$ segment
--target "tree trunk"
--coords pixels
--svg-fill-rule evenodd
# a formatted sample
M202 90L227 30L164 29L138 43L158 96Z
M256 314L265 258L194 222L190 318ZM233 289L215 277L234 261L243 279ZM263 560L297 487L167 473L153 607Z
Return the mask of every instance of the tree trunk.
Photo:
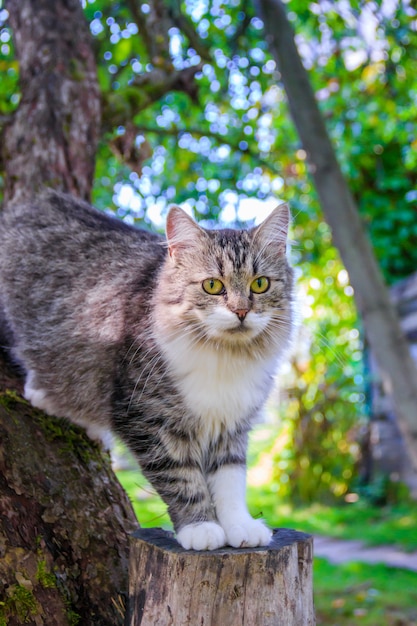
M130 503L111 470L109 458L77 428L64 421L48 417L32 407L20 397L22 382L1 357L0 352L0 623L71 626L78 623L114 626L124 622L124 594L128 586L129 532L137 526ZM10 0L7 4L20 66L22 96L20 105L4 133L4 141L0 147L6 168L5 202L27 198L46 185L64 190L83 198L89 198L93 177L95 152L100 124L99 92L90 37L79 0Z
M294 39L294 33L286 15L285 9L281 0L257 0L265 27L265 31L270 50L278 65L287 95L292 116L302 143L307 153L310 169L325 217L331 228L335 244L339 250L354 289L356 301L370 345L393 395L400 426L406 440L413 464L417 469L417 369L411 357L408 345L386 287L353 199L339 166L309 81L308 75L301 61Z
M225 549L203 552L185 551L168 533L158 529L141 529L133 536L130 563L130 626L276 626L311 626L315 624L313 601L312 574L312 538L308 535L290 530L280 529L276 530L269 548Z
M21 101L11 124L5 129L2 150L6 169L4 197L5 204L13 198L19 199L30 197L39 189L47 186L71 193L84 199L89 200L93 180L95 157L100 127L100 97L95 64L89 30L84 18L79 0L8 0L6 4L18 59L22 94Z
M0 361L0 622L13 626L23 623L68 626L78 623L114 626L123 623L128 581L129 532L135 528L135 520L127 497L111 470L109 458L79 429L62 420L47 417L33 408L19 396L20 382Z

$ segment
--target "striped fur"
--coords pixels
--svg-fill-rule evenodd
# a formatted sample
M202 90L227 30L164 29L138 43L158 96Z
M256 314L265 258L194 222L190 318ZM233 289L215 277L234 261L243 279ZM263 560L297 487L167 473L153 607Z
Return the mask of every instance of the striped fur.
M267 398L278 363L288 343L292 326L291 307L293 274L286 260L285 249L289 216L287 207L278 207L262 225L252 230L203 230L176 206L170 211L167 221L167 239L129 226L69 197L49 191L29 205L10 206L0 222L0 303L1 337L7 336L13 357L26 371L25 395L33 404L54 415L66 417L83 426L94 437L110 429L120 437L136 455L143 472L167 504L180 543L186 548L211 549L224 545L263 545L269 542L270 532L260 520L252 520L245 506L245 468L248 431ZM208 278L220 279L225 287L221 294L209 295L201 285ZM264 294L253 293L249 286L257 276L267 276L271 284Z

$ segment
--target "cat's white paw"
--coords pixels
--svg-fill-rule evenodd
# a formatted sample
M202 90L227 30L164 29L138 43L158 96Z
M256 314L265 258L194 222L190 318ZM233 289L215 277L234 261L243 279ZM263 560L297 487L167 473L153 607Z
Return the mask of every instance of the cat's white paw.
M272 535L272 531L260 520L249 519L244 521L233 524L225 528L227 543L229 545L236 548L245 547L250 547L267 546L270 542Z
M112 434L108 429L101 425L93 424L88 424L86 425L82 424L86 429L87 434L90 439L97 442L102 445L104 450L111 451L114 447L115 442L114 438Z
M41 389L33 388L29 380L28 380L24 387L24 394L25 399L29 401L33 406L45 412L50 415L54 415L53 406L50 401L45 390Z
M178 531L177 536L177 540L184 549L203 550L213 550L221 547L226 544L226 536L224 531L220 525L214 522L199 522L201 523L190 524L185 526Z

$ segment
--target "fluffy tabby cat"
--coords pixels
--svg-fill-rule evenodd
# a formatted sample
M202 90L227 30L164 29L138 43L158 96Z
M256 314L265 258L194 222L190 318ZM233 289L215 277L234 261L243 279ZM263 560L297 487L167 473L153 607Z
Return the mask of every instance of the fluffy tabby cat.
M290 332L293 273L286 259L286 241L289 218L288 206L282 204L258 227L248 230L203 230L177 206L170 209L166 227L167 239L132 227L66 195L48 191L31 204L10 206L0 220L0 312L3 339L26 374L25 397L35 406L84 426L93 438L110 429L122 439L138 459L143 472L166 503L180 543L185 549L215 549L227 544L235 547L268 545L271 533L261 520L252 519L245 504L245 468L248 431L268 395L279 359L288 343Z

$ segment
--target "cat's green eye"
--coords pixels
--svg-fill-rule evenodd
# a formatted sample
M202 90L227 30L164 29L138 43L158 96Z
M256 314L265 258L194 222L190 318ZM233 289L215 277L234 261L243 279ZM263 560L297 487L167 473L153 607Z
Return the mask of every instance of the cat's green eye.
M210 278L203 281L202 286L205 292L211 295L221 295L224 291L224 284L218 279L214 278Z
M270 285L270 280L266 277L264 275L253 280L250 286L250 288L253 293L260 294L265 293L268 289Z

